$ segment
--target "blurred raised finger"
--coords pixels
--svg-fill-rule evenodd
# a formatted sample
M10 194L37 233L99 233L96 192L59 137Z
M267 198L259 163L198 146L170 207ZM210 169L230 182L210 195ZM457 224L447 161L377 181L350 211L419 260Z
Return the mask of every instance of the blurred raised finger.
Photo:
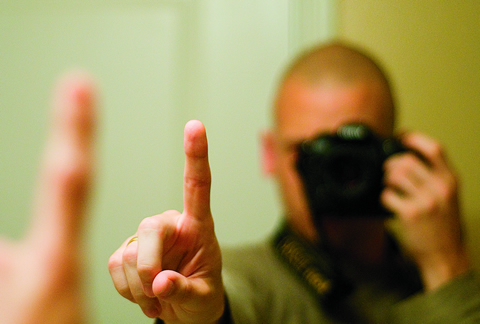
M93 171L93 141L95 118L95 87L91 78L83 72L74 72L61 79L57 87L54 99L52 125L43 160L37 192L32 234L38 234L42 241L47 241L43 236L48 232L48 237L70 242L81 233L81 227L86 206L88 194L91 186Z

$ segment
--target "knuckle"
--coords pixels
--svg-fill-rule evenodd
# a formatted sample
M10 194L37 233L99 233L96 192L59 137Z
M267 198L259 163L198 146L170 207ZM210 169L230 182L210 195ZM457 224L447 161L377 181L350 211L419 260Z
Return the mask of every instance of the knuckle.
M110 272L115 269L122 266L122 258L120 254L116 252L117 253L112 254L109 259L108 262L108 268L110 271Z
M414 218L417 213L416 214L415 208L411 202L410 201L406 201L402 206L401 211L399 214L400 218L408 221Z
M388 208L389 206L390 208L390 203L392 199L393 192L390 188L386 188L381 192L380 197L381 204Z
M189 284L186 284L188 285L177 287L176 287L170 297L174 299L180 303L184 303L188 298L191 294L191 288Z
M60 160L51 163L46 167L50 170L46 172L60 184L68 188L73 188L80 187L86 183L90 177L91 172L91 168L90 163L85 159L80 157L73 159L65 159L65 161Z
M406 170L413 167L414 166L418 163L418 157L413 153L405 153L402 157L401 163L399 164L398 168L400 168L404 170Z
M436 213L439 207L437 200L433 197L428 197L423 200L423 208L425 212L427 215L431 215Z
M184 289L183 288L180 294L181 301L185 301L187 298L193 294L193 288L191 283L187 280L185 280ZM205 293L205 291L200 291L202 292L204 297L207 297L208 294Z
M148 217L143 219L140 224L138 230L139 228L139 231L154 229L156 229L160 227L161 225L161 219L160 221L159 217L153 216L152 217Z
M396 169L392 169L387 172L385 172L383 180L386 186L387 185L395 185L399 184L402 180L404 176L404 172L403 170L399 168L394 168Z
M138 228L139 232L144 231L149 231L154 230L161 231L166 224L165 219L166 218L170 217L174 217L180 215L181 213L175 210L169 210L161 214L149 217L144 218L140 223Z
M437 142L432 142L428 149L428 155L432 157L441 157L444 155L444 151L442 146Z
M400 170L396 169L397 170L391 170L390 172L386 173L384 177L384 181L388 184L394 184L398 183L399 179L400 177L401 179L401 174Z
M193 294L193 290L192 285L186 278L179 277L169 279L172 281L172 286L169 291L167 295L162 297L163 299L167 299L171 301L174 301L178 303L183 303ZM197 291L198 294L199 292L202 297L202 291Z
M137 261L137 257L138 253L137 254L137 249L132 246L134 245L128 245L123 252L122 257L122 264L131 265L136 265Z
M405 207L403 215L404 215L403 219L407 221L409 223L414 223L420 219L420 213L421 215L420 208L417 208L419 207L412 204L409 204L411 205Z
M210 177L200 177L189 176L185 177L184 182L186 187L195 190L193 189L204 188L209 188L211 185L211 181Z
M154 299L146 299L138 302L138 303L142 310L145 315L150 318L157 318L160 312L157 310L161 307L159 303Z
M61 199L67 202L69 206L74 210L78 210L77 208L86 204L90 187L91 187L92 177L90 168L84 162L72 162L72 164L68 165L64 163L52 164L46 167L43 172L44 182L48 183L58 190L60 190Z
M456 196L457 192L457 188L458 184L456 180L452 178L449 182L444 184L445 185L438 186L438 188L439 194L442 200L447 202L452 200Z
M402 205L399 215L402 220L409 224L414 224L420 221L425 213L426 208L424 202L425 201L420 201L416 199L406 199Z
M149 282L153 281L153 278L157 269L153 264L144 263L140 261L137 265L137 271L140 278L145 282Z

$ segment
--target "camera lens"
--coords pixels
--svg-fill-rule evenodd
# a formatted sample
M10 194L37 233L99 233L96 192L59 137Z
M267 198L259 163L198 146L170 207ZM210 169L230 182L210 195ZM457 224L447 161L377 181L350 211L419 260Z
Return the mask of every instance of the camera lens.
M331 163L329 169L329 176L332 187L337 193L337 194L347 198L353 198L364 193L368 181L365 170L366 170L364 161L353 156L349 155L341 155L331 160Z

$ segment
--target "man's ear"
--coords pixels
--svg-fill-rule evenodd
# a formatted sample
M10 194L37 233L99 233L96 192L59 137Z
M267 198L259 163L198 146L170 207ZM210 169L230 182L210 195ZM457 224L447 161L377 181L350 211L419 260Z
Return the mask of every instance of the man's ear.
M274 174L275 170L276 153L275 148L275 136L271 130L266 130L261 133L261 159L263 173L267 176L271 176Z

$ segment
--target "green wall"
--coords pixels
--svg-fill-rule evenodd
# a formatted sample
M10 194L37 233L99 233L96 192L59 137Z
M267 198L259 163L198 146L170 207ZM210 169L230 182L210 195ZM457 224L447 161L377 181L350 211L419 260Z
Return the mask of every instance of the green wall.
M332 0L313 3L309 1L273 0L221 1L217 0L109 1L67 1L44 4L25 0L7 0L0 4L0 159L0 234L15 238L21 238L28 223L30 204L37 168L45 137L51 88L59 74L73 67L85 68L96 77L101 91L97 148L97 180L90 210L90 219L85 243L89 266L87 288L94 323L150 323L137 306L121 298L114 289L107 270L107 261L111 253L134 231L143 218L171 209L182 209L183 142L183 126L186 121L193 118L200 119L206 124L210 147L210 160L213 174L212 205L218 237L222 244L235 244L257 240L269 233L276 224L280 213L272 183L261 176L257 145L260 132L268 123L267 115L276 78L287 59L306 44L332 35L335 20L322 19L332 7Z
M361 44L377 54L391 73L398 101L399 119L399 127L403 129L420 130L440 140L444 145L451 163L456 169L460 177L462 205L466 229L475 263L480 266L480 201L478 197L480 190L480 133L479 129L480 117L480 2L476 0L454 1L431 0L423 1L408 0L400 1L366 0L362 1L346 0L339 0L339 33L341 37Z
M307 44L336 34L362 44L379 55L392 75L398 95L401 127L421 130L441 139L462 178L463 188L463 203L469 237L475 255L480 255L477 231L480 227L478 194L480 175L479 140L480 38L479 1L416 1L346 0L316 2L295 0L201 1L66 1L62 4L39 5L36 1L3 1L0 8L0 180L0 234L20 239L27 224L33 187L47 124L50 88L59 74L71 67L84 67L96 76L102 92L98 141L98 166L96 190L93 196L86 245L90 265L88 288L94 323L151 323L135 306L116 295L107 271L107 258L145 217L173 208L182 209L183 125L188 119L197 118L205 122L210 144L210 159L213 173L212 204L219 239L224 245L259 240L275 226L280 212L272 184L262 177L258 162L258 132L268 124L268 109L277 77L289 57Z

